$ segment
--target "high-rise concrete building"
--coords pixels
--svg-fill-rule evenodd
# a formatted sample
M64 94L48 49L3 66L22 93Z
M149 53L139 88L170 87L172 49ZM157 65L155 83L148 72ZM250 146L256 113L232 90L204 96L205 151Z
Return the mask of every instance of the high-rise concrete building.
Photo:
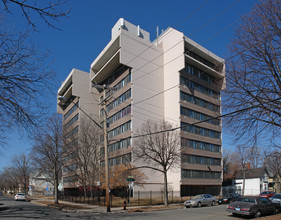
M76 156L77 151L72 151L71 146L78 144L79 140L79 134L80 130L79 127L82 117L88 118L88 116L95 120L99 123L99 115L98 107L99 100L98 93L92 89L90 90L89 73L77 69L73 69L62 84L57 93L57 112L63 115L63 125L64 145L64 149L67 149L66 152L62 176L63 176L63 186L65 191L77 191L79 185L77 176L77 172L78 166L73 158Z
M112 38L91 65L90 72L90 82L117 88L112 92L108 92L105 96L111 96L106 105L109 143L108 147L109 157L109 166L130 162L134 165L134 157L132 153L134 146L132 139L137 130L145 121L164 119L170 122L176 127L180 127L181 141L181 163L179 167L169 172L168 177L169 190L180 191L182 196L203 193L220 194L222 179L222 138L221 119L216 117L221 116L221 91L225 86L225 67L224 60L190 39L180 32L172 28L167 29L153 41L150 41L150 34L146 31L121 18L112 29ZM142 188L136 185L134 190L163 190L163 178L160 173L155 173L149 170L142 170L149 178ZM100 100L104 99L104 93L100 92ZM101 161L102 166L105 161Z
M98 103L106 99L107 122L109 163L110 168L121 163L129 163L136 164L132 152L134 145L133 139L140 127L148 120L156 120L165 119L180 129L181 143L179 147L181 151L181 164L168 173L169 190L180 191L182 196L203 193L220 194L222 179L222 148L221 121L219 117L221 113L221 101L220 92L225 86L225 69L224 60L185 36L180 32L170 27L154 40L150 42L150 34L141 28L130 23L121 18L112 29L111 40L90 66L90 74L74 69L69 75L58 90L58 96L66 97L64 101L58 100L58 112L63 114L63 122L65 138L77 139L79 131L79 119L84 112L98 122L103 121L103 111L99 107ZM134 190L153 190L158 191L163 189L163 176L150 170L142 169L148 178L142 187L135 185ZM63 176L64 188L77 187L77 182L65 166ZM105 85L116 89L105 92L99 92L91 84ZM75 169L75 165L70 162L71 170ZM105 166L104 160L101 160L101 166Z

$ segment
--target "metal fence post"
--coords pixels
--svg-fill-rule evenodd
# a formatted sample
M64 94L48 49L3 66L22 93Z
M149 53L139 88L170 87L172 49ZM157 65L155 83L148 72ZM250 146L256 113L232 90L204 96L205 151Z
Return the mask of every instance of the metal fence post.
M152 191L150 189L150 205L152 205Z
M164 200L163 196L164 198L164 193L162 189L161 191L161 195L162 203L164 203L163 198Z

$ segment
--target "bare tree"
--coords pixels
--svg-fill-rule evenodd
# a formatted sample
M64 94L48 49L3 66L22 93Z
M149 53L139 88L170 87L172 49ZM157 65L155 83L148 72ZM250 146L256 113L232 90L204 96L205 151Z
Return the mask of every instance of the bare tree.
M33 30L37 31L37 25L34 20L34 16L38 16L49 26L53 28L57 28L56 27L52 22L52 21L56 21L60 18L67 16L69 14L70 10L64 10L60 7L65 5L66 1L56 0L39 2L35 0L2 0L2 2L5 7L5 11L11 14L12 13L11 9L13 5L18 7L21 11L27 22L32 26Z
M250 163L250 167L253 168L258 168L263 166L264 158L264 156L262 152L262 148L258 146L251 146L253 147L248 147L247 151L248 157L248 162Z
M19 179L16 172L14 168L10 167L5 167L1 173L0 176L0 180L1 188L4 188L6 192L7 190L16 192L16 191L19 187L20 184Z
M35 161L38 167L42 169L43 172L47 174L50 179L52 179L52 184L54 185L55 193L55 203L58 204L58 189L59 181L61 178L63 161L63 157L64 153L62 144L63 144L62 126L61 119L60 115L55 114L46 120L46 124L44 129L40 129L33 137L34 143L31 154L33 161Z
M0 124L1 136L5 137L5 132L14 126L23 127L26 129L30 129L34 127L40 120L39 120L46 109L46 102L40 97L44 97L52 89L54 73L49 69L49 61L47 55L39 51L32 43L27 40L27 34L14 34L2 25L0 27L1 34L0 35L0 114Z
M136 138L134 142L134 148L133 152L136 160L140 162L144 166L139 166L136 168L147 168L162 173L164 178L164 204L168 206L168 189L167 172L172 168L176 166L180 161L180 154L181 156L180 147L180 138L178 130L173 130L173 125L163 119L162 121L149 121L145 122L138 133L139 138Z
M251 169L250 168L249 164L250 166L249 159L250 153L249 149L245 146L243 146L237 145L235 151L232 155L232 159L233 163L237 164L238 166L239 171L242 172L243 182L242 191L242 195L244 195L245 189L245 185L246 173L247 169Z
M0 139L0 143L3 147L6 137L6 132L13 127L23 128L30 130L36 126L41 118L46 109L46 100L41 99L53 90L52 86L54 83L54 73L50 67L52 63L46 52L43 52L41 48L28 40L30 36L26 31L20 32L11 29L11 25L5 23L2 16L0 19ZM65 5L65 1L57 0L42 1L30 0L2 0L1 3L5 6L0 8L1 15L7 14L18 13L17 8L21 11L23 15L34 30L37 30L36 16L38 16L51 27L55 27L52 22L66 16L70 11L61 9Z
M254 141L264 138L268 140L280 137L281 120L281 79L281 18L280 14L281 8L281 0L265 0L259 2L251 12L250 14L242 18L242 23L236 31L236 38L234 39L230 48L233 54L227 63L228 69L227 73L226 108L230 111L236 111L245 108L250 107L249 111L241 111L227 119L228 127L236 132L237 137L248 140Z
M100 145L101 145L100 141L101 129L94 123L90 120L85 118L86 117L81 117L80 120L79 127L78 142L71 140L70 149L65 149L68 151L75 152L75 157L70 162L76 166L67 166L70 171L75 172L78 178L79 183L83 186L84 192L84 196L86 197L87 186L90 186L91 190L94 185L99 179L100 150Z
M280 193L281 191L281 183L280 185L281 179L281 152L277 150L273 151L272 151L265 154L265 159L264 164L268 171L273 174L275 183L275 188L277 193Z
M11 168L14 170L14 174L18 179L18 181L20 185L20 187L22 187L25 194L27 194L29 182L29 179L31 170L31 166L29 157L25 154L23 153L19 153L21 154L15 155L12 159L12 164Z
M231 181L235 176L239 170L240 168L239 164L234 160L233 159L235 156L235 154L231 151L224 150L223 157L223 177L224 181L230 180Z

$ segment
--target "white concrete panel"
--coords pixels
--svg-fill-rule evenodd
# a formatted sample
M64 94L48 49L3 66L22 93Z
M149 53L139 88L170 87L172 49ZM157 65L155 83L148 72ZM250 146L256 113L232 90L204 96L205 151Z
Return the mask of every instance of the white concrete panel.
M123 30L121 30L120 43L121 47L120 54L120 63L132 67L131 73L132 83L131 89L132 93L131 95L132 99L132 134L136 135L139 128L148 120L158 120L164 118L164 109L163 102L164 104L163 87L163 62L162 49L143 40L134 35ZM156 190L158 191L163 188L163 177L162 173L153 171L149 169L141 169L149 178L144 186L140 188L136 188L135 190L139 189L144 191L148 190Z
M252 196L256 196L260 194L260 179L258 178L254 178L250 179L246 179L245 182L245 191L244 195ZM236 186L240 188L242 191L243 185L243 179L240 179L235 181Z
M184 35L181 33L171 28L170 27L158 40L158 45L161 45L164 51L164 55L163 59L164 63L163 65L164 73L164 99L165 119L174 125L175 128L180 126L180 104L179 79L179 71L184 68L185 64L184 57ZM181 168L179 167L169 172L168 179L169 184L172 190L180 191Z

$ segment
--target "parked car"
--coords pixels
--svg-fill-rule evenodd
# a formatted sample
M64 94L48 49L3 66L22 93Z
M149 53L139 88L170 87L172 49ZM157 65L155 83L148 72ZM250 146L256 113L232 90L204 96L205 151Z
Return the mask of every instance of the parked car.
M3 196L3 192L1 190L0 192L0 196Z
M269 198L273 196L274 194L275 196L275 192L271 191L265 191L259 194L261 195L258 195L265 198Z
M238 197L236 201L232 203L227 206L226 210L234 215L252 216L256 217L260 217L261 215L268 214L272 214L276 212L277 210L277 206L266 198L260 197Z
M230 203L235 201L237 198L241 196L240 194L236 193L233 193L229 194L229 195L218 200L218 204Z
M270 201L278 206L278 209L280 212L281 208L281 194L277 194L273 195L270 199Z
M27 201L27 199L25 193L18 193L14 196L14 200L16 201L20 200Z
M210 205L214 206L218 201L216 198L209 194L200 194L198 195L197 195L193 197L192 198L192 199L185 201L184 204L185 207L201 207L203 205Z

